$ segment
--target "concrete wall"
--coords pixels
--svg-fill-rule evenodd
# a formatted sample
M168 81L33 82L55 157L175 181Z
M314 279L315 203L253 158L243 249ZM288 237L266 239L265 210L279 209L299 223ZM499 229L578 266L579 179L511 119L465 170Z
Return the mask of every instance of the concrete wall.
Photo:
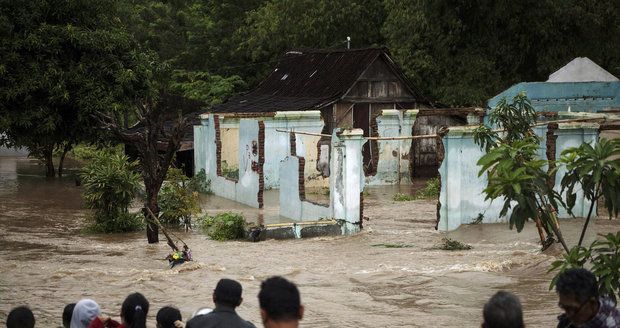
M305 193L303 183L304 179L300 176L304 169L304 157L288 156L280 163L280 215L290 218L296 221L314 221L327 218L335 219L341 223L342 234L348 234L358 232L361 227L362 211L361 194L364 187L364 177L361 148L365 142L362 129L344 130L343 133L336 129L332 137L330 170L331 174L330 181L330 199L329 206L322 206L305 200Z
M441 177L441 187L438 229L448 231L456 229L462 224L471 223L480 213L484 214L483 223L505 222L508 218L499 216L504 200L485 201L485 195L483 191L487 184L487 174L477 177L480 167L476 164L483 153L473 139L473 127L469 127L452 127L449 132L443 139L445 151L445 156L439 170ZM552 135L557 136L554 143L547 143L547 127L537 127L535 132L543 137L539 151L540 158L546 158L547 144L551 146L555 143L555 158L559 158L562 151L567 148L577 146L584 142L596 142L598 131L598 125L584 123L560 123ZM590 203L579 192L573 212L577 216L586 216ZM564 168L559 168L555 177L555 189L559 191L561 179L565 172ZM558 214L561 219L569 217L564 209L560 209Z
M404 139L400 140L377 140L379 158L377 166L377 174L365 178L368 185L377 185L406 184L411 183L410 161L411 139ZM414 123L418 110L409 110L403 111L388 109L382 110L381 115L377 117L377 125L379 137L398 137L411 136Z
M261 162L264 155L264 140L260 140L264 130L263 123L256 120L246 119L241 119L239 125L239 144L237 160L239 164L239 180L235 181L221 176L220 157L222 144L219 135L219 115L205 114L201 117L201 126L194 127L195 139L195 153L196 171L205 170L207 177L211 182L211 189L214 194L229 199L257 208L262 208L263 204L262 193L262 166Z
M265 142L266 148L264 169L265 183L265 189L279 188L280 172L280 161L290 154L290 134L276 131L276 129L301 132L320 133L323 127L323 122L318 111L304 111L302 112L277 112L274 117L268 117L260 118L264 120L265 128ZM316 168L317 156L317 143L320 137L297 134L295 142L296 146L296 154L305 158L305 182L307 187L318 187L329 185L328 179L322 178Z
M493 108L502 98L506 97L509 101L520 92L525 91L530 99L534 108L538 111L552 111L554 112L565 111L570 107L570 111L577 112L598 112L609 109L620 107L620 82L567 82L563 83L541 82L523 82L513 86L492 98L488 102L488 107Z

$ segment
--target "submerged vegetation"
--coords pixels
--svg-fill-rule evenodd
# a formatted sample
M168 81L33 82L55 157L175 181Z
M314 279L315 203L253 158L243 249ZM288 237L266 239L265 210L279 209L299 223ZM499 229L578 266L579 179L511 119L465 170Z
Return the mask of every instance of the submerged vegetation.
M221 213L214 216L206 216L199 220L199 224L201 228L211 239L220 241L241 239L245 237L246 222L244 218L241 214L227 212L225 213Z
M434 247L433 249L444 250L452 251L459 250L468 250L472 249L472 246L450 238L446 237L443 237L441 243Z
M393 195L393 200L396 201L410 201L416 199L414 196L407 194L399 193L397 193Z
M429 179L426 183L424 188L415 193L415 199L433 199L439 197L439 193L441 185L441 181L438 177L434 177L434 178Z
M185 176L181 170L174 168L169 168L167 178L163 185L158 196L158 200L160 208L160 218L164 224L184 224L189 227L191 226L191 218L200 212L200 208L198 202L198 193L189 189L189 183L190 179Z
M413 248L414 246L413 244L395 243L381 243L379 244L372 244L371 247L375 247L392 248Z
M116 154L113 150L105 149L94 153L93 157L89 163L82 168L80 175L84 189L84 198L87 206L94 210L94 224L86 230L98 232L119 232L139 230L143 227L142 220L136 215L128 212L128 208L140 186L140 175L135 171L137 162L129 162L127 156Z

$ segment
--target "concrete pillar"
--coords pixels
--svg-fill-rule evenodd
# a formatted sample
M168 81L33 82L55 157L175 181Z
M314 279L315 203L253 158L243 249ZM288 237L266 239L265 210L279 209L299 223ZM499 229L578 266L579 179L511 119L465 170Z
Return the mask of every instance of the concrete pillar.
M343 234L351 234L360 231L360 216L361 202L360 195L364 187L364 180L362 150L362 146L366 141L363 137L363 130L359 129L345 130L341 132L339 129L335 129L332 136L332 159L330 165L331 176L330 177L330 201L333 212L334 219L342 221Z
M412 172L410 171L411 155L410 151L413 139L404 139L399 142L400 149L399 154L399 184L410 184ZM413 126L419 110L406 110L402 112L400 136L413 136Z

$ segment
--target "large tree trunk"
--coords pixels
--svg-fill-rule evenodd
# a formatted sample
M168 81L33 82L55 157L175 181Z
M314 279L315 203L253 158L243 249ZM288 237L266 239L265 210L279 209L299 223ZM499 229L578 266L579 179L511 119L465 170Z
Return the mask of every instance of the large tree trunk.
M46 167L46 177L51 178L55 177L56 174L53 162L53 144L52 146L48 146L44 151L44 159Z
M158 243L159 239L158 240L159 233L158 224L154 223L147 210L144 214L147 224L147 228L146 230L148 243ZM147 196L147 200L145 205L153 214L158 217L159 211L157 200L159 189L155 189L147 186L146 189Z
M58 169L58 177L62 177L63 173L63 167L64 161L68 152L72 147L71 143L64 146L63 152L60 158Z

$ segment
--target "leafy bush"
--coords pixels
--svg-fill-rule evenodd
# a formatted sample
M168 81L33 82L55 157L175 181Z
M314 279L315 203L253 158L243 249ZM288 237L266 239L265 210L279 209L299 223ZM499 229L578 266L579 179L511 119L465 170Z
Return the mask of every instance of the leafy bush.
M243 216L239 214L226 212L218 214L214 217L210 216L206 216L200 221L200 225L203 231L212 239L221 241L228 240L232 240L244 238L246 222Z
M191 222L191 216L200 212L200 208L198 204L198 193L190 190L189 185L189 179L183 174L181 170L171 167L168 171L167 178L162 187L158 196L158 204L160 208L161 219L163 223L172 224L178 224L182 222Z
M140 213L121 213L106 220L96 221L92 224L86 227L85 231L89 233L99 233L122 232L138 231L144 229L144 216Z
M135 170L137 162L130 163L125 155L115 154L107 150L103 150L94 154L92 160L82 168L80 176L85 190L83 194L87 207L95 210L94 217L95 221L94 225L99 232L116 232L137 230L140 226L128 211L128 207L133 199L140 185L140 176Z
M410 201L416 199L415 197L407 194L400 193L396 193L395 195L394 193L393 200L396 201Z
M210 185L211 181L207 179L206 171L202 169L191 178L187 184L189 190L197 192L204 194L210 194L211 192Z
M554 287L557 281L559 274L570 268L581 268L588 265L593 273L597 278L599 289L599 294L611 297L615 302L620 294L620 231L615 234L611 233L604 236L604 239L594 241L588 248L577 246L573 247L570 252L564 255L562 259L554 261L549 272L559 270L555 277L551 280L550 289Z
M123 150L122 145L118 145L114 147L104 148L98 148L97 146L93 145L79 144L74 147L71 151L71 156L76 159L80 160L87 161L94 159L99 153L103 152L108 154L112 154L123 155Z
M418 191L415 195L415 199L431 199L439 197L439 192L441 184L440 180L437 176L436 178L432 178L427 181L424 189Z

